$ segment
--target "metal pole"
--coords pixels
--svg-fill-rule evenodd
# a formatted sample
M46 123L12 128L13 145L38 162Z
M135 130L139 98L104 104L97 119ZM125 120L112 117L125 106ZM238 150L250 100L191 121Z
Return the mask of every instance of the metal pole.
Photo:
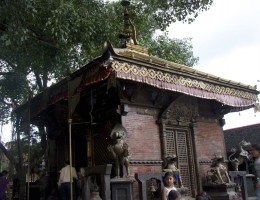
M70 164L69 162L70 166L70 200L73 200L73 190L72 185L73 187L72 181L73 183L72 174L72 149L71 128L72 123L71 114L71 104L70 100L71 102L70 89L71 89L70 86L70 77L68 77L68 118L69 134L69 156Z
M28 180L27 185L27 200L29 200L30 199L29 195L30 197L30 191L29 193L30 189L29 191L30 183L30 134L29 136L29 143L28 158L28 164L27 175L28 179L27 182Z
M31 104L30 103L31 98L29 95L29 100L28 105L29 103L28 116L28 142L29 146L28 153L28 173L27 171L28 176L27 177L28 177L27 190L27 200L31 199L30 198L30 187L29 189L30 185L30 154L31 154L30 150L31 152L30 147L30 136L31 138L30 131L30 108ZM26 178L26 176L24 177Z
M71 129L72 119L68 119L69 129L69 151L70 167L70 200L73 200L73 186L72 182L73 184L72 173L72 149L71 134Z

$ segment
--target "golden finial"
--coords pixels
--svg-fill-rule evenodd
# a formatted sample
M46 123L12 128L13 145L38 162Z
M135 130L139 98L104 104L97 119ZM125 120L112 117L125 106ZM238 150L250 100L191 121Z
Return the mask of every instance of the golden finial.
M124 44L121 46L126 47L127 47L127 44L133 45L137 45L138 43L136 39L136 31L135 27L132 22L130 18L129 13L127 8L130 4L130 1L128 0L122 0L121 3L122 6L124 6L124 29L123 33L119 34L119 38L124 40Z

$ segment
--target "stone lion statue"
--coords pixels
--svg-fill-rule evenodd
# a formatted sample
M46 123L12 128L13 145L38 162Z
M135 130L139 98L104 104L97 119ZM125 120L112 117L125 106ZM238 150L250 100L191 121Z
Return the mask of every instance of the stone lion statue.
M112 130L110 136L110 143L107 148L108 150L111 154L115 162L115 174L116 178L122 177L124 176L123 167L124 166L125 166L126 172L126 176L130 176L130 172L129 167L130 158L128 148L128 146L124 141L125 138L127 133L125 128L120 124L116 124Z
M207 173L206 177L207 183L216 184L223 184L230 183L231 181L227 171L227 168L221 163L224 163L224 157L222 156L215 156L212 160L211 168ZM223 175L226 179L226 181L223 180Z
M238 143L237 148L232 148L231 151L232 152L229 157L228 159L232 164L233 167L235 171L238 171L239 165L240 165L245 162L251 159L250 156L249 152L245 149L248 148L251 146L251 143L244 140L242 140L242 141Z

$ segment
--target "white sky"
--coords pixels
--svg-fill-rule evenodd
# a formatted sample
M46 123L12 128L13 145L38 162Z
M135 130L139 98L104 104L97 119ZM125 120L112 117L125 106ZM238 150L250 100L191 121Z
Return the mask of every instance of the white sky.
M258 90L260 90L260 83L257 82L260 78L260 0L215 0L210 10L199 14L198 18L192 24L174 23L169 29L171 37L180 38L190 37L192 40L194 55L200 58L199 64L194 68L206 72L228 79L250 85L258 85ZM253 109L248 109L250 110L229 114L225 116L226 124L223 129L233 128L258 123L260 123L260 113L254 113ZM1 140L9 142L11 133L10 127L4 126L0 132Z
M193 68L228 79L250 85L258 85L258 90L260 90L260 83L256 81L260 79L260 0L215 0L210 10L199 14L198 18L192 24L174 23L169 29L170 36L176 38L181 38L190 37L192 40L194 55L199 57L199 65ZM228 114L225 116L226 124L223 129L228 129L253 124L260 123L260 113L254 113L253 108L245 111Z

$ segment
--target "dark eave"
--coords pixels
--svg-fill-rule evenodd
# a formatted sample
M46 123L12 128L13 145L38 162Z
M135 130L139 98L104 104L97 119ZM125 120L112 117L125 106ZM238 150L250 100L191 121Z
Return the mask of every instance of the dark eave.
M76 71L70 74L69 75L58 82L53 84L44 91L41 92L37 94L32 98L28 101L22 104L16 108L13 112L19 114L17 113L22 113L24 110L28 108L29 104L30 104L32 108L33 106L38 105L36 106L40 109L38 110L43 110L47 108L50 104L50 99L57 97L57 100L51 100L51 104L56 102L59 101L58 99L67 99L68 97L68 82L76 79L80 77L82 77L82 79L86 78L90 75L95 74L104 63L109 57L110 53L107 49L102 56L96 58Z

